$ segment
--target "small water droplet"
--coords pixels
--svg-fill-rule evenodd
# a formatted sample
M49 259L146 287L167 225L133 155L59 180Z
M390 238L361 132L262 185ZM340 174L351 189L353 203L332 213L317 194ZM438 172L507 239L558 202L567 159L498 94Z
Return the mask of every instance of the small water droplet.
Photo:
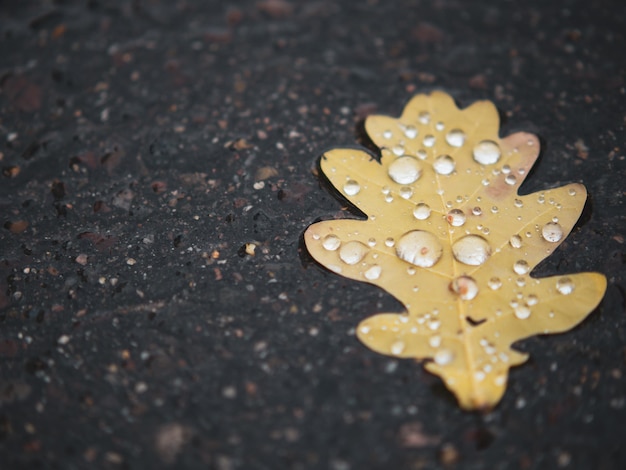
M424 160L426 159L428 155L426 151L422 149L419 149L416 153L416 154L419 159Z
M442 341L441 336L438 335L434 335L429 338L429 345L434 348L436 348L440 346Z
M413 211L413 214L416 219L420 220L424 220L430 217L431 211L430 207L427 204L423 203L418 203L415 207Z
M409 156L403 156L398 158L389 165L388 170L388 174L391 179L397 183L402 184L411 184L418 180L422 173L422 166L416 158Z
M576 194L576 190L573 188L569 188L568 193L571 196L575 196Z
M416 273L416 269L413 267L411 266L407 268L407 274L412 276L413 275ZM417 289L418 288L414 287L414 291L417 291Z
M439 155L435 160L433 164L433 169L434 167L435 172L441 175L447 175L451 174L454 170L456 164L453 158L448 155Z
M420 230L416 230L405 233L399 240L396 247L396 253L399 258L410 263L420 267L431 267L440 259L442 252L442 246L438 239L432 233Z
M513 269L517 274L522 275L526 274L529 272L530 268L528 264L525 260L519 260L514 263Z
M483 165L494 164L499 160L501 155L501 151L499 145L495 142L488 140L483 140L474 147L473 152L473 157L475 161Z
M320 235L318 233L314 233L312 236L314 240L318 240L320 239Z
M537 198L538 203L543 204L545 203L545 196L542 194L538 196L538 200Z
M510 238L509 242L511 246L512 247L517 249L522 247L522 238L518 235L514 235Z
M489 279L488 284L489 288L493 290L498 290L502 285L502 281L497 277L493 277Z
M538 298L536 295L532 294L529 294L527 298L527 304L530 306L536 305L538 302Z
M454 355L451 350L444 349L440 349L435 353L434 358L435 363L442 366L446 365L451 363L454 357Z
M523 201L519 199L515 199L514 202L515 207L520 208L524 207L523 206Z
M426 111L421 111L418 116L418 119L420 123L425 125L430 123L430 113Z
M334 251L338 249L341 244L341 241L336 235L330 234L323 239L322 245L326 250L330 251Z
M383 137L386 139L391 139L392 135L392 132L389 130L387 130L383 132Z
M516 283L518 287L522 287L525 286L526 282L526 279L524 277L520 277L516 279Z
M519 305L514 308L514 312L515 316L519 319L527 319L531 315L531 311L529 307L525 305Z
M453 147L459 148L464 145L466 136L464 132L460 129L452 129L446 136L446 140L449 145Z
M360 332L363 334L369 334L370 330L371 331L369 326L364 325L360 327Z
M350 179L348 179L344 185L343 190L346 195L353 196L359 193L361 189L361 188L358 182L354 180Z
M374 247L376 244L377 243L375 238L369 238L368 240L368 244L370 247Z
M562 277L557 281L556 288L559 293L563 295L567 295L571 294L574 290L575 286L573 281L568 277Z
M392 354L395 355L400 355L405 350L405 346L404 342L400 341L396 341L391 345L390 349Z
M404 129L404 133L407 138L409 139L413 139L418 135L418 131L416 127L415 126L409 125Z
M553 243L559 242L563 236L563 229L558 223L554 222L549 222L543 226L542 231L542 237L547 241Z
M491 212L495 214L496 212L497 214L499 210L497 206L493 206L492 205Z
M475 298L478 293L478 286L476 282L472 277L463 275L456 278L450 283L450 290L457 294L461 300L471 300Z
M384 198L387 203L389 203L393 202L394 199L392 195L390 194L386 194Z
M381 274L382 270L382 268L378 265L372 265L364 274L365 278L369 280L375 280L379 278Z
M349 265L353 265L361 261L368 252L369 250L363 243L356 241L351 241L342 245L339 251L339 256L342 261Z
M466 221L466 217L463 211L459 209L451 209L447 214L446 219L451 226L458 227L464 225Z
M511 168L508 164L504 164L506 165L503 165L502 170L501 170L503 174L507 175L511 172Z
M404 153L404 147L401 145L394 145L392 149L393 154L397 156L402 156Z
M439 329L441 325L441 322L438 320L433 320L435 319L428 321L427 325L430 330L435 331Z
M405 199L410 199L413 194L413 188L408 186L403 186L405 187L401 187L399 191L401 197Z
M479 207L477 206L472 209L472 214L478 216L482 215L482 209Z
M426 135L423 140L423 145L426 147L433 147L435 143L435 139L436 140L434 136L429 134L430 135Z
M510 174L505 177L505 183L509 185L515 185L517 182L517 178L515 175L511 174Z
M443 122L437 122L435 127L437 131L440 131L444 130L445 126Z
M390 237L385 240L385 245L388 247L393 247L395 245L395 241L394 238Z
M489 257L491 253L491 248L488 242L483 237L476 235L468 235L454 242L452 249L455 259L458 261L471 266L478 266L483 264Z

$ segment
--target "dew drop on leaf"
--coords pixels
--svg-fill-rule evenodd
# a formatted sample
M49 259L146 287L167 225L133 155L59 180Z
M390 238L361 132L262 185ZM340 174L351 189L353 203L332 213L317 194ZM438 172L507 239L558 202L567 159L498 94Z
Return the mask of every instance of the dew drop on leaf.
M531 311L529 307L525 305L519 305L515 307L514 308L514 312L515 316L519 319L526 319L530 317L531 313Z
M561 277L557 282L556 287L558 292L563 295L567 295L571 294L574 290L575 286L573 281L568 277Z
M390 237L385 240L385 245L388 247L393 247L395 244L395 240L391 237Z
M416 230L405 233L398 241L396 248L396 253L399 258L410 263L420 267L431 267L440 259L442 252L442 246L436 236L429 232L420 230Z
M509 241L511 247L516 248L516 249L521 247L522 245L522 240L520 236L518 235L512 235Z
M402 156L404 153L404 147L401 145L397 145L392 148L392 152L397 156Z
M434 358L435 363L442 366L451 363L454 357L452 351L446 349L443 349L439 350L435 353Z
M405 348L405 346L404 342L400 341L396 341L391 345L390 350L393 355L401 355Z
M418 131L416 127L411 125L405 128L404 131L405 136L409 139L413 139L417 137L418 133Z
M472 214L476 216L478 216L482 215L482 210L479 206L475 206L472 210Z
M553 243L559 242L563 236L563 230L559 223L553 222L549 222L543 226L542 231L542 237L547 241Z
M409 186L404 186L399 189L400 196L404 199L410 199L413 194L413 188Z
M489 288L493 290L498 290L502 285L502 281L497 277L493 277L489 279L488 284Z
M341 244L341 241L336 235L330 234L323 239L322 245L326 250L330 251L334 251L338 249Z
M452 248L453 254L456 260L467 265L476 266L482 265L489 257L491 253L491 248L488 242L483 237L476 235L468 235L454 242Z
M460 129L452 129L446 136L446 141L450 146L459 148L463 146L466 136L464 132Z
M473 157L475 161L483 165L494 164L500 159L501 153L500 147L497 143L490 140L483 140L476 145L473 150Z
M435 143L435 137L432 135L426 135L423 140L423 143L425 147L433 147Z
M441 175L447 175L451 174L454 170L456 164L453 158L448 155L439 155L435 160L433 164L433 169L434 167L435 172Z
M450 285L450 289L459 296L460 299L465 300L471 300L477 296L479 290L476 281L472 277L463 275L456 278L452 281Z
M463 211L459 209L452 209L447 213L446 219L451 226L459 227L465 224L466 217Z
M420 123L425 125L430 123L430 114L426 111L421 111L419 114L418 119Z
M365 278L369 280L375 280L379 278L381 274L382 270L382 268L378 265L372 265L364 274Z
M514 263L513 269L517 274L522 275L527 274L530 268L528 264L525 260L519 260Z
M339 256L341 260L345 263L349 265L353 265L361 261L365 256L369 250L363 243L356 241L351 241L342 245L339 251Z
M346 195L353 196L359 193L361 189L361 188L358 182L354 180L350 179L348 180L347 180L343 187L343 190Z
M423 220L428 219L431 213L431 211L430 206L424 203L418 203L415 207L413 211L413 214L415 218L419 220Z
M409 156L403 156L398 158L388 166L388 174L391 179L397 183L402 184L411 184L418 180L422 173L422 166L416 158Z
M510 174L506 176L505 179L506 184L511 185L515 185L517 182L517 178L515 175L511 174Z

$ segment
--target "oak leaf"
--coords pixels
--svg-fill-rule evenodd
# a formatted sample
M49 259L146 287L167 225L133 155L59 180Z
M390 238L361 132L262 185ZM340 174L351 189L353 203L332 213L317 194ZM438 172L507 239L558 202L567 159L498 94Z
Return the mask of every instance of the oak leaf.
M427 370L441 377L465 410L495 407L505 390L509 369L526 361L527 355L512 348L512 343L537 334L559 333L577 326L599 303L607 286L605 276L595 272L536 278L529 275L535 266L558 247L578 220L586 199L586 189L579 183L520 196L517 191L540 153L538 137L522 132L499 138L499 115L493 103L482 100L460 111L449 94L434 92L430 95L416 95L407 105L401 117L369 116L365 123L366 132L381 151L380 161L365 151L351 148L329 150L321 157L320 169L337 190L368 217L364 220L328 220L312 224L303 235L308 251L320 264L342 276L377 285L396 297L406 307L406 312L377 314L362 321L357 329L358 339L378 353L424 361Z

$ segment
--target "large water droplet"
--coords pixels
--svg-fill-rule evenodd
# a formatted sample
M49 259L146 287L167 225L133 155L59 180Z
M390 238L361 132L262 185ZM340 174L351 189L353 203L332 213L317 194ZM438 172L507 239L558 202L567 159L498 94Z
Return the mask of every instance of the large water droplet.
M381 274L382 270L382 268L378 265L374 265L369 268L369 269L365 271L364 275L366 279L371 280L375 280L379 278Z
M368 252L369 250L366 245L360 242L356 241L351 241L342 245L339 251L339 256L342 261L349 265L353 265L361 261Z
M516 249L521 247L522 245L522 240L520 236L518 235L514 235L510 238L509 242L511 246L511 247L516 248Z
M436 236L429 232L418 230L408 232L401 237L396 244L396 254L401 259L417 266L424 267L431 267L440 259L442 252L442 246Z
M420 178L422 171L421 165L416 158L409 156L403 156L398 158L389 165L388 170L388 174L391 179L397 183L402 184L411 184Z
M514 312L515 316L519 319L526 319L531 315L531 311L529 307L525 305L519 305L515 307L514 308Z
M568 277L561 277L557 282L556 287L558 292L563 295L567 295L571 294L574 290L575 286L573 281Z
M336 235L330 234L323 239L322 245L326 250L330 251L334 251L338 249L341 244L341 241Z
M495 142L488 140L483 140L474 147L473 152L473 157L475 161L481 164L486 165L495 163L499 160L501 155L501 151L499 145Z
M563 235L563 230L560 224L553 222L549 222L543 226L542 231L542 236L546 241L554 243L558 242L562 239Z
M452 247L453 255L458 261L468 265L478 266L484 263L489 257L491 253L491 248L488 242L483 237L476 235L468 235L454 242Z
M347 180L343 187L343 190L346 195L353 196L359 193L361 189L361 188L358 182L354 180L350 179L348 180Z
M458 147L456 148L462 147L465 141L466 135L462 130L458 129L452 129L446 136L446 140L449 145L453 147Z
M435 363L443 366L451 363L454 357L454 355L451 350L444 349L440 349L435 353L434 358Z
M517 274L522 275L526 274L529 272L530 268L526 260L519 260L514 263L513 269Z
M459 209L452 209L447 213L446 219L450 225L457 227L464 225L466 220L466 217L463 211Z
M463 300L471 300L477 296L478 292L478 286L476 282L472 277L463 275L456 278L452 281L449 288Z
M400 341L396 341L391 345L390 350L393 355L400 355L405 350L405 346L404 342Z
M419 220L424 220L428 218L429 217L431 213L431 209L430 208L427 204L423 203L418 203L415 207L413 213L414 217Z
M451 174L454 170L456 164L453 158L448 155L439 155L435 160L433 164L433 169L434 167L435 172L441 175L447 175Z

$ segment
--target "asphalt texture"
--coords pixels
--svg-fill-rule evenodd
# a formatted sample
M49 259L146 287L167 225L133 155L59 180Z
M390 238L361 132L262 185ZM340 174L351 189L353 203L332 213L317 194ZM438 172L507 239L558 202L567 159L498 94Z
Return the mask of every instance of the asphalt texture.
M626 469L626 339L624 247L626 12L622 1L334 1L4 0L0 6L0 468L60 468L370 469ZM537 276L599 270L609 278L605 300L580 326L565 334L527 339L516 346L531 353L531 361L511 371L507 393L497 408L487 413L462 412L440 381L414 362L379 355L362 346L353 333L359 321L375 312L400 310L399 303L378 288L339 277L314 263L303 248L302 232L314 220L354 214L325 187L317 174L318 159L326 148L364 143L362 120L370 113L398 116L411 95L435 89L447 91L464 107L479 99L492 99L502 114L502 135L521 130L539 134L544 150L522 190L526 193L571 182L584 182L590 195L583 217L567 241L534 271Z

